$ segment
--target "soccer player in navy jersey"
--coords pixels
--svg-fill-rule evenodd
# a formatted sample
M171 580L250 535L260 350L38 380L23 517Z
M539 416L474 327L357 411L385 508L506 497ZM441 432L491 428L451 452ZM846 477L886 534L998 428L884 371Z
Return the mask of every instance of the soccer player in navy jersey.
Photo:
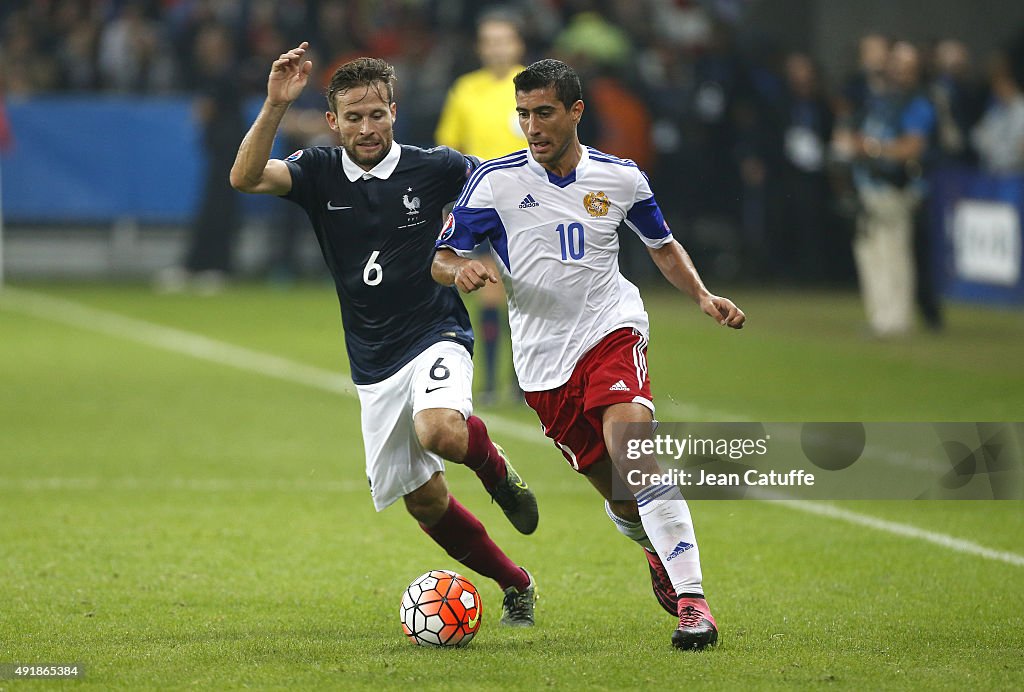
M342 146L305 148L281 160L270 158L273 141L284 113L306 86L313 64L304 58L308 43L302 43L272 63L265 104L240 146L230 177L233 187L244 192L279 195L300 205L308 214L337 289L352 375L360 399L367 474L375 507L379 512L400 498L424 531L461 564L496 581L505 594L502 624L527 627L534 623L535 585L530 574L510 560L490 538L482 524L448 492L442 458L471 467L517 530L528 535L536 529L538 518L536 498L488 436L484 423L472 414L473 337L467 312L456 289L441 287L431 279L430 266L443 208L456 198L477 161L446 147L424 150L393 142L395 70L383 60L360 57L337 68L327 89L327 122Z
M649 322L638 289L618 272L618 226L624 222L644 243L662 274L724 327L742 328L746 316L730 300L708 292L684 248L674 239L645 176L634 163L581 145L576 129L584 110L580 80L571 67L557 60L541 60L514 77L519 122L528 142L528 149L482 164L472 175L439 236L432 272L437 282L469 293L497 279L484 264L471 258L472 248L488 238L508 298L514 365L528 404L536 411L546 433L574 469L585 476L605 498L606 513L620 531L644 547L655 595L662 607L679 620L671 641L679 649L700 649L717 643L718 629L704 596L698 549L689 509L677 486L638 482L622 483L632 495L615 497L613 479L632 479L631 470L656 475L660 471L653 457L629 458L624 438L636 429L651 430L655 417L646 357Z

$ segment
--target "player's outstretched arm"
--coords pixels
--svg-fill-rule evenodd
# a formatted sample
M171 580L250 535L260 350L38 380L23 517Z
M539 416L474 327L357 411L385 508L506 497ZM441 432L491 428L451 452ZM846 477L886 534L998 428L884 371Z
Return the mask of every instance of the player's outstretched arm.
M283 117L291 103L295 101L305 88L312 69L312 61L302 61L309 43L305 42L283 54L273 63L268 80L267 97L259 114L241 144L230 174L231 185L242 192L280 195L290 192L292 181L287 165L282 161L270 158L274 138Z
M661 272L674 286L695 300L704 313L714 318L719 324L741 330L745 321L745 315L730 299L711 294L703 283L687 252L677 241L673 240L660 248L648 248L649 253Z
M477 260L462 258L449 249L441 248L435 254L431 269L431 274L435 281L445 286L455 285L464 293L470 293L483 287L489 282L497 284L497 277L482 263Z

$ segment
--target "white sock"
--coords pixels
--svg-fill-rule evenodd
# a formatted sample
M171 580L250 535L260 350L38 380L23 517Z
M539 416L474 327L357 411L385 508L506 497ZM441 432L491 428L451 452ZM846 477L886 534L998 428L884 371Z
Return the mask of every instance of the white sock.
M651 552L657 552L648 537L642 521L632 522L622 518L615 514L612 510L609 502L606 499L605 504L606 513L620 532L628 538L636 542Z
M654 546L665 567L677 593L703 594L702 579L698 548L689 509L678 488L672 485L655 485L643 489L636 494L641 521L651 542Z

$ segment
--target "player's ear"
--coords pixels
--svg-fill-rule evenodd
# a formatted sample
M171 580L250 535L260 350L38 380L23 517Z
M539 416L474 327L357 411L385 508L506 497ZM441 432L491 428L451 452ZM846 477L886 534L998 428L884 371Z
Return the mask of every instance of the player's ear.
M570 109L570 114L575 124L578 124L580 121L585 107L583 100L577 100Z
M338 124L336 115L331 111L326 111L325 115L329 128L334 131L338 131Z
M390 109L393 122L397 119L397 102L393 101L390 105Z

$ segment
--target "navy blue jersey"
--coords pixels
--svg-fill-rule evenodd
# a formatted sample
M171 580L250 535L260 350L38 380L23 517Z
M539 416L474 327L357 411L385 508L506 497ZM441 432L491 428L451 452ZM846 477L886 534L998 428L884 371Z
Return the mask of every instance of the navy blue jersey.
M391 376L429 346L445 339L463 344L472 354L473 336L469 317L456 288L439 286L432 278L430 270L444 207L458 196L476 161L444 146L428 150L396 144L401 149L397 165L386 179L364 176L351 183L344 170L342 147L314 147L295 153L286 159L292 178L292 190L283 196L306 209L338 293L352 377L355 384L372 384Z

